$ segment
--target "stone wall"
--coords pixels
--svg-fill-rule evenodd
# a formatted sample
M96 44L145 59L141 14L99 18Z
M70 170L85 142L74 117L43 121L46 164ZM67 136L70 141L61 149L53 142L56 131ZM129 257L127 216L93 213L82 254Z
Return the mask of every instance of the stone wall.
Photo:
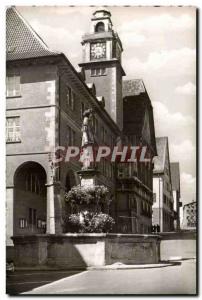
M74 234L53 235L18 236L13 238L15 247L15 257L14 262L17 267L60 268L61 269L84 269L91 266L102 266L120 262L126 264L141 264L158 263L160 259L160 241L159 236L155 235L121 234Z
M170 232L164 233L160 233L161 239L161 260L165 260L166 261L170 260L195 258L196 256L197 239L197 235L196 231L192 231Z

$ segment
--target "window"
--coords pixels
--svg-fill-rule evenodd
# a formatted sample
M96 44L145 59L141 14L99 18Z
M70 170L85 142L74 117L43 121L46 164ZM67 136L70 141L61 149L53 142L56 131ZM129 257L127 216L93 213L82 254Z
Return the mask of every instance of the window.
M85 105L82 101L81 106L81 119L83 119L83 114L85 110Z
M104 23L102 22L98 22L95 28L95 32L103 32L105 30L104 25Z
M102 76L106 75L106 68L95 68L91 69L91 76Z
M101 138L102 142L105 142L105 130L103 126L101 129Z
M67 136L67 140L68 146L75 146L75 132L71 127L67 126L68 127L67 131L68 135Z
M19 125L20 118L18 117L8 117L6 120L6 142L20 142L20 123Z
M70 87L67 87L67 96L66 94L67 101L67 105L73 110L74 110L75 104L75 94L71 89Z
M95 117L94 115L93 117L93 126L94 134L97 134L98 130L98 121Z
M104 136L104 143L107 144L107 131L105 129Z
M74 110L75 104L75 94L72 90L71 92L71 101L70 106L72 110Z
M24 218L20 218L19 221L19 227L22 229L27 227L27 219Z
M66 95L67 105L70 106L71 90L68 86L67 88L67 94Z
M46 228L46 222L40 219L37 219L37 228L43 229Z
M156 193L153 193L153 203L157 202L156 201Z
M29 208L29 224L31 225L35 225L36 227L36 209L32 208Z
M43 184L39 178L38 174L30 172L26 175L25 182L25 184L26 190L39 195L44 195L45 193L45 187L44 182Z
M129 205L130 203L130 208L134 210L136 213L137 211L137 202L135 198L133 198L135 197L131 195L129 199L130 201Z
M20 96L20 76L18 75L10 75L6 77L6 96L9 97L13 97Z

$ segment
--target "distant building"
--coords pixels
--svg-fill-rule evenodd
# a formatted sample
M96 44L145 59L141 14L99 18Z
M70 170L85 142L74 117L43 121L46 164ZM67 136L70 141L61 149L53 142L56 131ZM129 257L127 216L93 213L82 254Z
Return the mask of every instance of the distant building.
M195 202L190 202L192 203L185 204L183 207L183 229L195 229L196 227L196 217L197 203Z
M170 166L169 150L168 137L160 137L156 139L157 150L158 156L154 158L153 182L153 204L152 211L153 209L152 220L152 226L160 226L160 232L174 231L174 205L172 189L171 173Z
M171 165L171 174L172 186L174 205L174 218L175 218L174 222L174 226L175 230L180 230L180 207L182 206L182 202L180 202L181 193L180 192L180 171L179 162L172 162Z

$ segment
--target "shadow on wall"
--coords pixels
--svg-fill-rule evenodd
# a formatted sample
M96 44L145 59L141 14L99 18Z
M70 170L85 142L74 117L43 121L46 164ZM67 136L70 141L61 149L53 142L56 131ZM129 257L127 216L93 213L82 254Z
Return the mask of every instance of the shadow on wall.
M56 242L57 237L52 237L48 235L34 235L32 236L17 236L13 237L14 245L14 260L15 267L32 267L38 269L46 269L54 267L55 268L59 267L59 269L68 269L66 268L80 269L82 270L86 268L87 264L82 257L82 255L76 247L70 243L66 246L63 239L60 236Z

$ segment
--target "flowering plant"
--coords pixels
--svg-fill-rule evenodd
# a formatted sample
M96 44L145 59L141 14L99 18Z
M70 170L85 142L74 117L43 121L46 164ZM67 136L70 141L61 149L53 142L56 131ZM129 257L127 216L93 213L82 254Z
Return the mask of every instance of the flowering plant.
M107 214L101 213L95 213L86 211L82 211L82 212L75 214L71 214L68 219L68 222L71 226L72 231L75 231L81 233L104 233L109 232L112 230L114 223L115 225L114 219Z
M92 203L101 204L109 204L110 200L109 197L106 197L109 195L109 191L108 190L105 186L101 185L97 185L90 187L83 187L79 185L72 187L72 188L69 192L65 194L65 201L71 204L88 204Z

